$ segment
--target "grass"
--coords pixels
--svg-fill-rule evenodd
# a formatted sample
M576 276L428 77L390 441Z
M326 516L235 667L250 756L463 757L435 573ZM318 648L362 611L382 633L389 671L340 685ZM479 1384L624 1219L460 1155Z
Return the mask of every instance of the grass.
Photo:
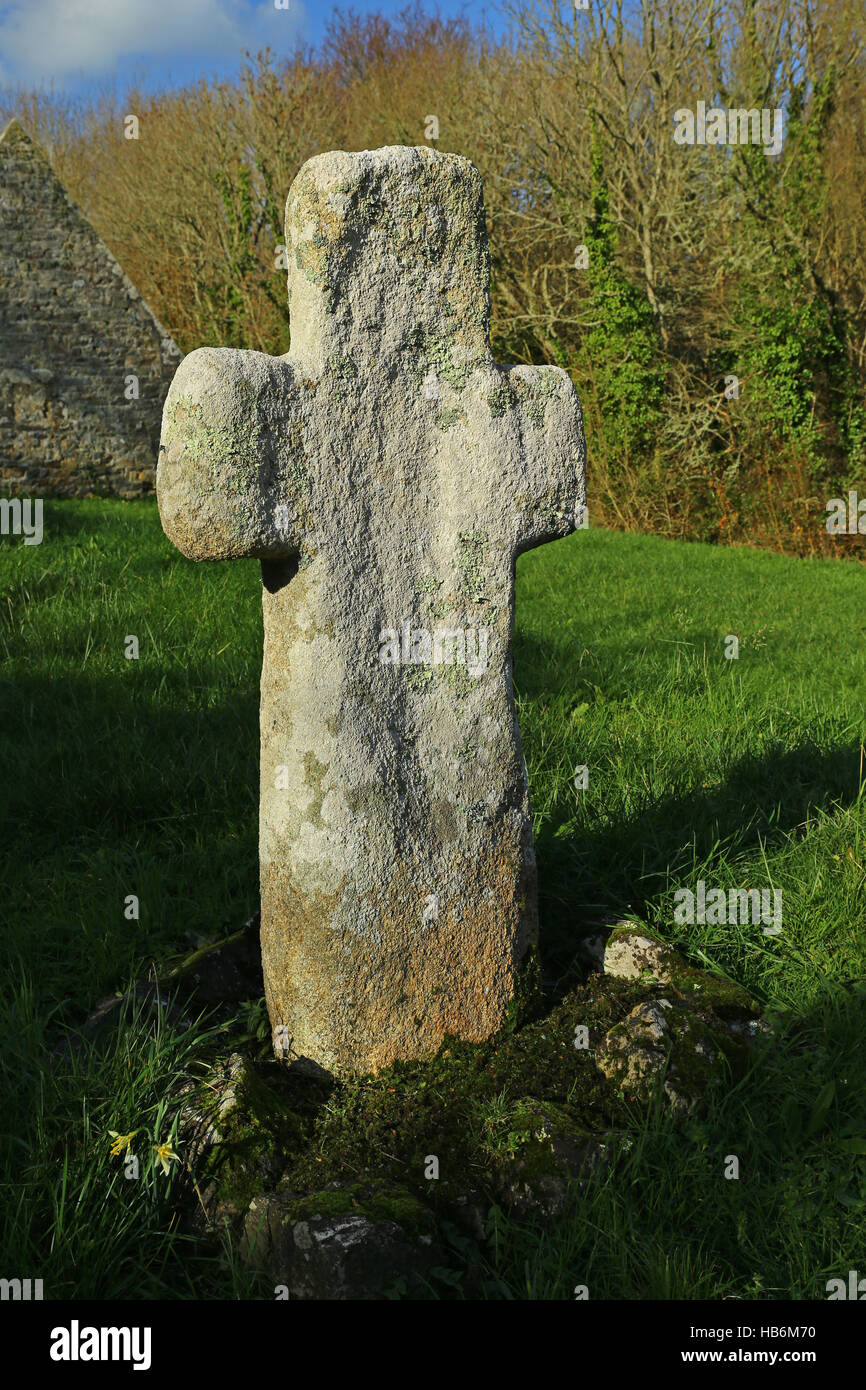
M514 670L536 822L545 974L555 998L579 981L575 942L603 917L634 916L680 947L692 962L743 983L782 1024L750 1073L679 1128L657 1111L632 1120L631 1147L595 1177L566 1222L519 1226L498 1213L482 1292L489 1298L567 1299L583 1284L594 1298L825 1297L825 1282L861 1265L866 1192L866 1029L863 764L866 621L863 567L590 530L521 558L518 569ZM45 543L30 548L7 536L0 547L0 717L6 850L2 890L0 1234L4 1276L44 1278L46 1297L270 1297L273 1291L237 1264L228 1247L193 1240L180 1223L180 1176L148 1167L140 1183L124 1182L119 1159L108 1159L108 1131L145 1127L146 1150L172 1134L167 1092L232 1025L203 1018L183 1032L141 1010L126 1013L107 1046L58 1061L51 1051L95 1002L199 936L223 936L240 925L257 904L258 687L261 643L258 565L191 566L164 539L153 503L46 503ZM758 926L677 924L674 893L703 877L709 887L782 888L783 931L772 938ZM724 659L728 636L739 637L738 659ZM138 660L124 657L129 635L139 638ZM576 766L588 767L588 788L575 788Z

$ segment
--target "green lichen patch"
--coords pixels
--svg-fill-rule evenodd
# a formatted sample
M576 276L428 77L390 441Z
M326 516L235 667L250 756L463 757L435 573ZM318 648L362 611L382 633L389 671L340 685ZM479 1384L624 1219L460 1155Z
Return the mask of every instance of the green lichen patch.
M432 372L438 380L446 383L459 394L464 390L472 370L472 363L457 360L454 353L453 335L436 333L419 324L407 337L407 352L415 357L414 365L409 371L416 388L420 389L425 380Z
M327 765L318 760L311 751L307 751L304 756L304 769L306 785L313 791L313 804L304 811L304 818L318 827L322 826L321 812L324 795L322 787L322 780L328 769Z
M473 676L462 664L456 662L448 664L441 664L433 669L439 673L441 678L459 699L463 700L473 689L477 683L477 676Z
M460 421L465 419L463 411L458 407L450 408L440 407L437 411L435 417L435 424L441 431L446 431L457 425Z
M514 402L510 391L506 383L494 388L487 396L487 403L493 417L497 418L502 417Z
M431 604L430 609L431 616L435 619L447 619L450 615L454 613L458 606L456 600L453 596Z
M328 358L327 365L328 371L334 376L343 381L348 381L356 379L358 375L358 368L352 357L335 351Z
M196 466L196 487L202 493L243 494L258 484L263 460L268 453L262 427L253 419L228 426L212 426L202 421L201 406L188 396L178 395L167 407L164 438L167 452L171 451L175 439L179 436L183 442L185 458Z
M404 667L404 677L407 688L416 692L429 688L434 678L433 667L421 664Z
M527 421L535 428L543 428L546 404L557 391L558 379L553 373L536 368L529 377L512 373L510 379L510 385Z
M488 537L484 531L461 532L459 538L458 565L461 573L464 590L473 602L484 601L486 588L485 566Z

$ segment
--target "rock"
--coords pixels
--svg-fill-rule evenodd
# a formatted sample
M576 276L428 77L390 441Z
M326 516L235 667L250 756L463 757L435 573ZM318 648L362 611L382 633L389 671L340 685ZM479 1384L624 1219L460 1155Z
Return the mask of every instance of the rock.
M291 1298L310 1300L373 1300L398 1292L423 1295L442 1254L435 1239L433 1218L420 1203L401 1189L394 1188L363 1197L352 1191L329 1189L313 1195L281 1191L264 1193L250 1202L239 1252L245 1261L265 1270L277 1285L285 1285Z
M454 1197L454 1215L457 1222L474 1240L482 1242L487 1239L487 1226L490 1204L489 1200L479 1189L472 1188Z
M610 933L608 929L604 929L590 936L584 937L578 942L577 951L579 958L592 970L603 973L605 948Z
M585 962L609 977L670 986L680 997L692 1000L699 1006L712 1007L720 1016L746 1022L746 1016L757 1014L757 1005L745 989L731 981L689 965L679 951L649 929L627 922L617 922L581 942L580 953Z
M629 1097L645 1104L649 1102L660 1083L665 1101L673 1115L681 1116L691 1112L710 1089L728 1077L730 1064L735 1061L738 1047L724 1021L707 1011L700 1016L683 1002L661 998L642 1002L607 1033L596 1054L596 1064L606 1077Z
M253 1195L275 1185L299 1137L300 1123L246 1057L236 1053L214 1066L201 1084L184 1083L177 1095L186 1098L178 1120L178 1139L193 1174L206 1225L239 1224Z
M762 1037L771 1037L775 1033L772 1025L766 1020L762 1018L753 1018L749 1019L734 1019L726 1022L727 1029L735 1036L741 1037L748 1041L754 1041Z
M518 1103L509 1117L506 1151L499 1161L497 1175L498 1192L505 1206L515 1215L522 1217L537 1215L552 1217L562 1213L576 1188L581 1189L592 1172L610 1156L612 1135L598 1137L579 1125L562 1106L528 1097Z
M231 1115L237 1111L240 1104L240 1094L251 1069L250 1062L239 1053L235 1053L212 1068L205 1082L198 1086L190 1081L183 1083L176 1093L178 1097L187 1097L178 1119L178 1136L186 1146L189 1161L197 1161L211 1148L222 1141L223 1137L220 1121L225 1125Z
M619 929L614 931L606 944L603 965L604 973L617 978L636 979L648 975L663 985L671 982L671 967L675 962L677 954L673 949L657 939L632 930Z

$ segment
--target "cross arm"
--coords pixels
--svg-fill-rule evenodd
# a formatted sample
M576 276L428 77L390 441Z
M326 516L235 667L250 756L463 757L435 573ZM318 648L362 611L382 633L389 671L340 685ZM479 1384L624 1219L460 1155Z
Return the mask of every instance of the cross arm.
M585 467L586 453L581 406L573 384L566 370L549 366L519 366L501 369L501 382L496 403L511 444L500 453L500 466L505 474L499 478L500 498L516 512L515 555L546 542L565 536L581 525L586 499Z
M165 401L157 476L157 494L162 525L170 540L191 560L292 557L298 553L303 526L304 493L302 469L293 421L294 371L285 360L257 352L203 347L187 355L178 368Z

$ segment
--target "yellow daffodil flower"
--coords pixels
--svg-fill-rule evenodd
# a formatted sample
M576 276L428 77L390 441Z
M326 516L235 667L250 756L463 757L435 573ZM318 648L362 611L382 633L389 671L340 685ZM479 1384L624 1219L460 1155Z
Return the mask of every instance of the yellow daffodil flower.
M170 1171L169 1165L169 1161L180 1161L179 1155L172 1150L169 1141L159 1145L152 1145L157 1161L161 1164L164 1174L168 1175Z
M127 1134L121 1134L116 1131L109 1131L109 1135L112 1137L113 1141L110 1152L111 1156L118 1156L129 1150L133 1139L139 1131L135 1130Z

